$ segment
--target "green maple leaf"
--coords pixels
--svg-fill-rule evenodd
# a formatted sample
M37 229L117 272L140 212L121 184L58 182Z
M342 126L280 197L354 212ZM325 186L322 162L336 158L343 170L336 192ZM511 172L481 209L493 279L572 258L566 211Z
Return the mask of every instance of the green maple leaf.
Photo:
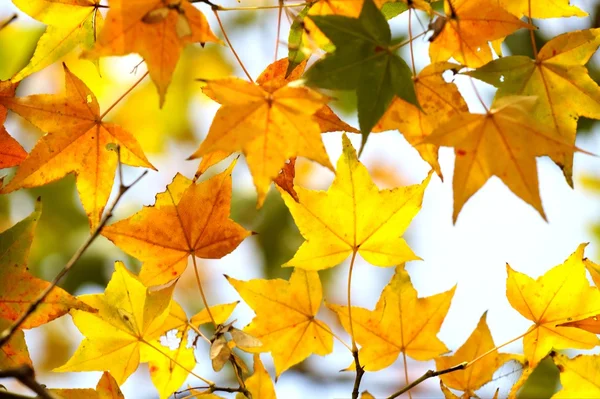
M351 18L337 15L317 16L309 17L335 46L335 50L314 64L305 74L306 84L326 89L353 90L357 91L359 125L363 136L361 150L373 128L386 111L395 95L408 102L418 106L411 70L403 59L396 54L392 42L390 29L385 17L378 9L372 0L365 0L359 18Z

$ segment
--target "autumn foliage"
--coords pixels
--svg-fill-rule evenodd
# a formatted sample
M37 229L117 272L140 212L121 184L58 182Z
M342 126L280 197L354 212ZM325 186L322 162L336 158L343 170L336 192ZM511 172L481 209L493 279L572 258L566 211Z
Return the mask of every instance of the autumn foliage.
M566 184L573 186L573 154L586 151L575 146L578 117L600 119L600 89L585 67L600 45L600 28L573 31L554 37L538 49L535 39L536 20L588 15L565 0L315 0L300 4L283 1L266 6L294 16L287 37L289 55L272 63L253 81L234 49L219 15L226 11L248 10L243 6L228 8L206 0L108 0L11 0L23 12L47 25L28 64L7 81L0 81L0 122L4 123L10 110L45 132L28 152L4 126L0 126L0 168L10 168L0 180L0 194L44 186L73 173L79 198L89 224L89 237L53 281L44 281L28 271L28 258L46 197L38 200L31 214L0 234L0 377L15 377L42 398L124 398L119 387L145 362L159 398L177 397L212 399L234 394L239 399L276 399L275 381L312 355L329 356L337 339L347 351L348 397L374 398L360 387L364 376L403 361L406 378L386 398L400 397L428 378L439 378L439 398L471 398L486 384L495 384L494 372L510 361L523 371L507 394L512 399L544 358L558 366L562 387L552 398L600 397L600 356L567 352L600 346L600 267L584 255L586 244L579 245L568 258L536 279L518 271L522 265L506 265L506 300L532 326L506 343L495 343L484 313L475 328L460 332L467 338L460 348L450 348L437 336L452 305L456 285L449 281L443 292L421 297L413 285L405 263L422 260L403 237L415 216L420 212L430 181L452 175L454 223L470 199L494 175L546 220L541 200L536 158L547 155L563 172ZM207 134L189 160L201 159L194 177L176 173L152 203L117 221L112 213L131 186L123 180L123 165L156 171L134 132L108 120L111 111L149 75L159 96L154 109L163 107L185 47L229 46L247 76L189 80L218 106ZM204 291L201 259L222 259L256 233L232 218L233 171L242 155L256 188L256 206L261 209L273 184L304 240L282 267L292 269L289 279L240 279L233 275L223 276L239 295L238 302L218 304ZM77 51L97 66L100 58L139 53L148 72L110 106L102 110L94 92L63 62L65 88L61 94L16 95L20 81ZM70 359L53 372L104 371L95 389L48 389L37 382L23 332L68 314L83 337ZM431 170L419 183L381 189L359 157L372 135L388 131L402 134ZM143 265L137 274L125 262L114 259L114 271L103 293L74 296L58 286L93 241L101 235ZM396 268L373 309L352 305L352 275L358 255L374 268ZM327 190L314 190L295 183L297 157L314 161L335 174ZM488 83L497 89L493 102L487 105L472 86L485 112L472 114L454 79L455 75ZM184 271L192 268L203 310L192 316L174 298ZM349 261L348 279L333 282L348 300L337 304L324 298L323 272ZM358 129L345 122L330 108L341 91L355 93ZM502 42L519 30L531 35L532 56L502 54ZM413 41L428 36L430 62L419 71L414 64ZM215 371L231 370L235 380L212 381L193 371L199 363L210 363ZM327 132L342 132L337 163L331 161L322 138ZM436 366L418 380L408 379L407 358ZM388 21L404 13L408 18L408 38L396 39ZM452 147L455 155L454 173L442 169L438 157L439 147ZM230 315L242 300L256 315L243 327ZM523 343L523 354L501 352L501 348L517 340ZM429 18L429 27L423 33L414 33L416 17ZM213 12L219 25L211 27L202 10ZM268 356L273 359L274 377L261 362ZM175 347L163 344L166 335L177 340ZM410 58L400 56L400 48L410 48ZM352 135L360 135L360 147L352 145ZM206 341L210 350L199 349L198 341Z

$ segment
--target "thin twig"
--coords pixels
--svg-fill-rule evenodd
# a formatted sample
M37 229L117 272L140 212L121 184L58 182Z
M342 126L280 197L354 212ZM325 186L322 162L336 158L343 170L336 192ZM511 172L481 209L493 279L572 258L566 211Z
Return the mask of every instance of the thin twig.
M356 370L356 375L353 388L352 394L352 398L354 399L358 399L359 395L360 385L365 371L363 366L361 366L358 354L358 350L353 350L352 352L355 364Z
M125 92L110 106L107 109L99 118L99 120L102 120L111 110L141 82L149 73L149 71L145 71L147 72L137 81Z
M34 392L38 395L38 398L47 399L54 399L54 397L46 390L44 386L39 383L35 380L34 370L28 365L22 365L15 368L0 371L0 378L15 378Z
M456 371L465 369L468 363L464 362L452 367L446 369L437 371L429 370L419 378L388 397L385 399L392 399L396 398L404 393L408 391L430 378L438 376Z
M107 210L97 226L86 240L71 258L65 266L53 280L50 284L36 299L29 307L12 325L0 334L0 348L12 337L15 332L24 322L38 307L58 284L61 280L78 261L88 248L99 235L102 229L106 224L123 195L134 185L138 183L145 175L148 171L145 171L129 185L125 185L121 179L117 196L112 204ZM122 166L120 148L118 145L116 149L118 161L119 178L122 179Z
M15 13L6 21L0 24L0 30L1 30L5 28L10 24L15 21L18 17L19 16Z
M233 47L220 18L218 12L220 8L213 7L213 11L218 23L222 33L228 45L234 56L244 72L251 83L255 83L252 78L239 56Z

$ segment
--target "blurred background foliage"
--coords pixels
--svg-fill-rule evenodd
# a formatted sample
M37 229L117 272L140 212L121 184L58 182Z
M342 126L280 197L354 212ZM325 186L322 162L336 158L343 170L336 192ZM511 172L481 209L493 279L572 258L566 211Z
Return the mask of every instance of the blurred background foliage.
M205 108L216 110L216 105L201 93L201 85L194 80L224 77L237 73L234 59L225 46L188 46L179 62L163 108L158 110L158 94L149 79L132 92L110 116L111 120L133 133L149 157L166 158L172 153L191 155L207 131L210 120L199 119L197 110ZM52 279L68 260L88 234L87 220L78 199L73 176L42 187L0 196L0 231L9 227L31 210L34 199L41 195L44 208L30 256L29 268L32 273L46 279ZM234 184L232 218L258 234L253 238L259 260L259 273L266 278L288 278L292 270L280 267L291 258L303 240L279 195L272 189L262 209L257 210L253 187L239 187ZM73 294L101 290L111 276L114 259L121 259L132 269L140 268L139 262L123 253L102 237L85 254L60 285ZM20 14L18 19L0 31L0 79L7 80L26 65L45 27ZM131 85L130 81L123 78L137 62L122 63L114 59L100 62L101 76L91 62L78 59L75 52L65 59L72 71L86 82L102 103L109 103ZM44 328L37 372L46 372L65 361L74 343L64 340L67 322L63 319ZM544 361L521 390L521 399L549 397L559 383L557 370L551 361ZM22 82L16 95L61 91L63 78L60 68L49 68ZM243 36L247 29L261 29L267 22L261 13L245 12L228 14L226 23L229 35L234 38ZM42 133L27 122L13 115L9 119L9 132L29 150ZM405 179L382 160L367 165L379 187L392 187L403 183ZM196 287L191 274L185 273L178 286L178 297L191 312L198 311L200 307L196 297ZM312 163L299 159L296 172L298 184L323 189L329 185L313 177L319 174ZM505 54L532 55L528 32L520 31L507 39L504 45ZM354 92L335 92L333 107L343 118L355 114L356 100ZM600 198L600 174L583 176L580 180L581 187ZM305 362L294 369L321 383L325 380L350 378L344 375L324 376L307 367ZM578 134L587 135L597 130L597 121L580 118ZM182 157L170 169L192 171L196 165ZM590 27L600 27L600 4L591 10ZM320 273L326 290L333 288L331 283L335 272L330 269ZM591 75L597 82L600 78L600 70L597 63L591 62L588 66ZM15 9L0 6L0 22L7 20ZM600 242L600 219L588 227ZM133 214L142 203L149 204L147 194L142 201L138 200L126 210ZM538 49L550 38L536 32ZM14 170L6 169L0 175L12 175ZM407 32L399 31L397 37L407 38Z

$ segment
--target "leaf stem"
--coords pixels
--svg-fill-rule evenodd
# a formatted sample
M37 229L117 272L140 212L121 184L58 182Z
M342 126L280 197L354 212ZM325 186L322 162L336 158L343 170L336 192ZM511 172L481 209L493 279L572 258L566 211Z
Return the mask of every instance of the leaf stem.
M201 281L198 269L195 255L192 252L191 254L193 262L194 270L197 283L201 296L203 303L212 322L215 328L217 327L217 324L212 314L205 295Z
M352 399L358 399L361 380L365 372L363 366L361 366L357 348L353 326L351 297L351 285L354 266L357 253L356 247L353 252L349 268L347 287L347 294L348 312L351 341L351 349L354 360L356 370L356 374L352 394Z
M145 171L129 185L125 185L121 179L122 173L120 170L122 166L120 148L118 145L116 149L118 160L119 176L120 184L117 196L114 201L104 214L98 225L77 251L74 254L65 266L52 281L48 287L42 292L22 315L8 328L0 334L0 348L12 337L15 332L24 322L38 307L58 284L60 281L78 261L84 253L99 235L102 229L112 215L115 208L123 196L129 189L140 181L148 171Z
M538 52L535 37L534 31L533 29L529 29L532 46L532 49L535 60L536 58L537 60ZM531 6L531 0L528 0L528 21L530 25L533 25L532 21Z
M426 380L430 378L449 373L456 371L465 369L468 362L464 362L455 366L439 371L429 370L425 373L419 378L388 397L385 399L392 399L396 398L404 393L409 391Z
M403 363L405 378L405 382L408 386L409 382L408 370L407 357L405 351L402 352L403 358ZM409 399L412 399L412 394L410 390L408 392Z
M143 339L140 338L140 342L144 343L152 348L161 354L166 357L176 365L186 371L193 376L199 379L205 383L210 386L214 386L215 384L214 382L204 378L183 366L181 363L164 352L160 349L153 345Z
M29 365L22 365L15 368L8 369L0 371L0 379L5 378L15 378L34 392L38 395L37 398L48 399L55 399L46 389L43 385L39 383L35 380L34 371Z
M274 62L276 62L278 58L278 52L280 37L281 29L282 11L283 13L284 0L279 0L278 3L278 18L277 27L276 40L275 49Z
M219 16L218 12L220 8L213 7L213 11L225 39L228 45L234 56L244 72L251 83L254 83L254 81L232 45L230 40L225 30L221 20Z
M416 70L415 63L413 46L412 29L412 7L409 7L408 24L409 41L410 47L410 56L413 75L414 76L416 76Z
M137 87L146 76L148 76L149 72L147 70L146 73L139 79L110 106L108 108L99 118L100 121L121 101L136 87Z
M394 51L408 44L411 44L414 40L427 34L428 32L429 31L424 31L414 36L413 35L412 39L405 40L405 41L390 47L389 49L390 51Z
M488 355L500 349L505 346L518 340L524 337L536 329L530 329L532 330L528 330L524 333L506 342L487 351L476 358L468 362L465 368L472 366L472 365Z
M9 19L4 22L3 21L0 25L0 30L4 29L5 28L13 22L18 18L18 16L15 12Z

